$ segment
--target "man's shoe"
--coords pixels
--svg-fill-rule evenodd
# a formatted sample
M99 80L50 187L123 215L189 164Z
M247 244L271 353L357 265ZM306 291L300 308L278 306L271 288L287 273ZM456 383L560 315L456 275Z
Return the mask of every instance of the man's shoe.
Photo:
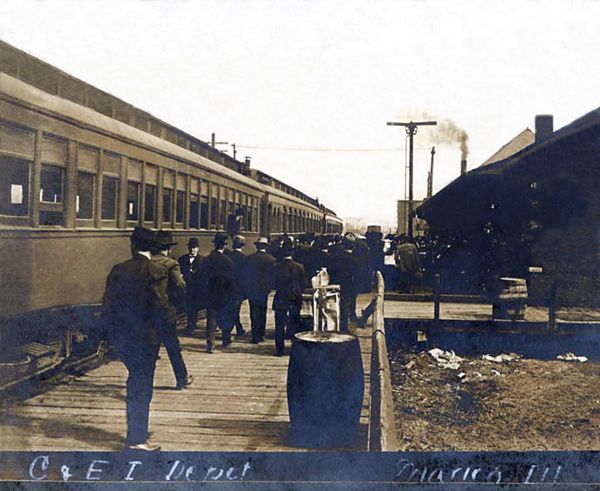
M192 375L188 375L186 379L177 383L176 388L176 390L181 390L188 386L192 384L194 380L194 378Z
M206 351L207 354L213 354L213 352L212 348L207 348Z
M131 450L138 450L151 452L155 451L159 451L162 447L160 445L151 443L148 441L143 443L132 445L127 445L127 448Z

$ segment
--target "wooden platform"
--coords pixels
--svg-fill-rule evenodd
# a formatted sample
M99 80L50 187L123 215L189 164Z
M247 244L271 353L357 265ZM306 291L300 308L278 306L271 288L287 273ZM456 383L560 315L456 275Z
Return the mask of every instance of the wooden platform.
M157 364L154 395L151 406L150 429L152 440L161 444L163 451L302 451L311 449L294 447L288 439L289 425L286 390L288 356L275 357L273 311L268 311L267 340L259 345L250 344L248 306L246 301L242 309L242 321L248 332L245 337L234 341L228 348L222 348L218 342L214 355L205 354L204 321L200 321L195 338L181 337L182 349L189 373L196 379L191 386L181 391L174 390L175 380L167 354L163 347ZM43 450L117 451L122 449L126 430L125 407L125 384L127 372L123 363L113 361L6 409L0 413L0 451ZM361 440L353 450L366 450L368 417L370 353L371 347L370 329L359 329L366 383L360 430ZM359 298L358 310L370 300L369 295ZM286 353L290 353L290 341L286 341Z

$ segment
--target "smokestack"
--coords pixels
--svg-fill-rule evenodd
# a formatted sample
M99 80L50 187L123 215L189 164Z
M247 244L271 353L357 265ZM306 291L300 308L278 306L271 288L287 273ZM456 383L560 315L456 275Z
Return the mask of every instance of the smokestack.
M466 174L467 170L467 162L466 158L462 158L464 159L461 159L461 175L462 175Z
M535 144L538 144L548 139L552 135L553 131L553 115L536 115L535 120Z
M250 175L250 171L251 157L246 156L242 165L242 174L245 175Z

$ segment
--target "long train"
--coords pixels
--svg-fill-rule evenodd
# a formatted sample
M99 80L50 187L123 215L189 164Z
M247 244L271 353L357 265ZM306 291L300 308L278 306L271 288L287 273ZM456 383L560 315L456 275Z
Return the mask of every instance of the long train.
M259 235L342 232L342 222L333 211L296 189L221 152L204 142L0 40L0 319L57 306L99 303L110 267L129 255L129 233L135 225L171 229L179 244L173 253L184 253L187 237L194 236L200 240L202 251L207 252L215 231L224 229L228 214L239 207L243 209L242 231L251 240Z

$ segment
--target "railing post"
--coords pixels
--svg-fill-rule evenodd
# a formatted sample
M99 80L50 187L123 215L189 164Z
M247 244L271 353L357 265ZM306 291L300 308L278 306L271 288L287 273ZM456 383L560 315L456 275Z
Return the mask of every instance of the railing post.
M440 315L440 298L441 280L441 276L438 272L434 276L434 289L433 293L434 309L434 324L436 327L439 325Z
M551 287L550 294L549 302L548 325L548 329L552 331L556 329L556 306L558 286L558 281L554 280Z

